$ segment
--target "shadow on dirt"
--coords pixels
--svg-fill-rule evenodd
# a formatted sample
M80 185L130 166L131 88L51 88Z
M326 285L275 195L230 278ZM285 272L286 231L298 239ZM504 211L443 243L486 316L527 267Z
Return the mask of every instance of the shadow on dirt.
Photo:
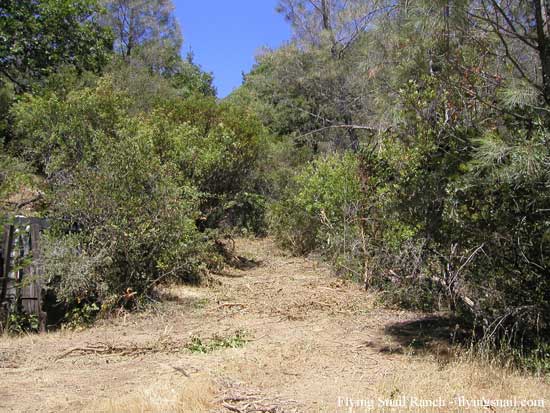
M366 346L376 349L381 353L394 354L425 355L431 354L437 357L450 357L456 352L457 348L464 346L469 343L472 337L471 331L463 327L457 318L443 316L429 316L391 324L384 328L384 333L392 338L392 343L381 345L371 342L365 343Z
M441 316L430 316L422 318L393 324L386 327L385 332L395 338L402 346L414 349L428 349L436 345L451 345L463 344L467 339L469 335L461 326L458 320L454 318Z
M161 302L169 302L178 304L180 306L190 309L197 309L202 308L208 303L208 299L204 297L187 296L179 294L164 290L157 292L155 299Z
M235 242L232 238L225 240L216 240L215 244L217 252L224 258L226 265L232 268L237 269L243 271L250 270L258 267L262 265L262 261L247 258L236 254Z
M258 267L262 265L262 261L251 259L245 258L247 257L238 256L234 256L231 260L229 264L233 267L244 271L246 270L250 270Z

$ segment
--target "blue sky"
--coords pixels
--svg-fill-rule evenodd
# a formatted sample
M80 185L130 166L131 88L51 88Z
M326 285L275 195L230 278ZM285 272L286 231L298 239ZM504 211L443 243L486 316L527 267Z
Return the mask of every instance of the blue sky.
M203 67L205 71L213 72L219 97L224 97L242 83L242 72L247 73L253 65L257 51L263 46L275 47L279 46L291 37L291 30L283 16L274 11L278 0L174 0L175 12L181 26L184 39L183 52L184 56L191 48L195 56L195 61Z

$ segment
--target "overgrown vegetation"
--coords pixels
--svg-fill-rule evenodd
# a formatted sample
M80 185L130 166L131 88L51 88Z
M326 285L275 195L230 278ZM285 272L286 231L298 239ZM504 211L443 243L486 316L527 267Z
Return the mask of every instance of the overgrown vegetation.
M223 258L215 241L235 225L245 226L255 233L263 230L263 200L253 193L252 175L266 135L263 127L253 114L233 104L216 101L211 75L203 72L190 56L185 60L180 57L181 36L170 2L106 2L102 4L89 1L58 4L47 2L2 4L2 41L9 42L14 35L22 42L32 42L36 36L52 32L36 49L14 50L6 43L0 58L3 62L14 61L2 71L3 109L7 114L2 136L5 153L1 158L0 192L4 212L19 213L19 198L38 193L41 202L31 202L31 214L48 217L51 227L43 234L41 256L48 309L69 326L88 325L98 315L119 307L134 308L147 297L157 283L171 280L198 283L208 269L221 266ZM36 66L34 72L18 65L17 51ZM128 32L112 31L123 15L132 20L125 28ZM102 54L96 58L88 52L82 56L73 51L89 47ZM43 59L51 47L61 54L55 59ZM21 21L32 21L35 25L24 31ZM102 39L114 39L113 52L108 51L109 43ZM10 324L23 327L22 317ZM56 19L65 19L68 23L55 26ZM92 38L101 43L89 45Z
M279 156L279 169L285 171L286 191L277 191L281 177L275 177L270 211L273 233L280 243L298 254L319 253L335 265L337 270L364 281L367 289L378 289L387 302L413 308L448 311L476 332L475 339L503 349L514 348L526 357L541 355L550 337L548 236L550 232L548 199L549 179L548 55L544 54L550 43L543 15L550 5L539 0L525 2L463 1L418 2L281 0L280 9L294 29L294 40L278 50L266 50L233 99L254 108L272 132L288 142L285 156ZM292 165L294 154L307 147L312 155L301 165Z
M338 269L355 268L359 264L355 261L360 258L362 253L360 239L361 226L357 216L361 198L361 188L357 173L358 163L356 157L350 154L321 157L313 161L291 179L281 199L273 203L271 210L272 221L271 228L273 234L283 246L298 254L306 254L316 250L322 253L333 262Z

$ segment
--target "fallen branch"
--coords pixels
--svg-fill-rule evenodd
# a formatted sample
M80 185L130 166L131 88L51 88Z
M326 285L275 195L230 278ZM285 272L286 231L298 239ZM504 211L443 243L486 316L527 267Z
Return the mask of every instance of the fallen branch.
M217 410L219 413L228 411L240 413L246 413L259 412L268 413L297 412L298 403L294 400L286 400L279 397L267 397L256 390L245 389L241 384L228 383L224 383L223 386L228 388L225 394L213 402L219 404L222 410Z
M236 407L224 402L223 404L222 402L223 408L224 406L227 410L238 413L242 413L244 412L240 409Z
M136 355L141 355L149 353L154 353L170 351L174 352L179 350L179 346L173 346L173 348L169 348L163 343L156 343L153 345L145 346L141 347L136 345L128 346L119 346L103 343L99 343L96 345L90 345L82 347L74 347L58 355L54 360L58 361L75 353L79 353L79 355L83 355L92 354L96 355L115 354L123 356Z
M35 197L31 199L17 203L16 208L18 210L28 205L38 201L42 199L44 195L40 194Z
M241 307L246 308L247 306L246 304L240 303L223 303L218 306L218 309L224 308Z

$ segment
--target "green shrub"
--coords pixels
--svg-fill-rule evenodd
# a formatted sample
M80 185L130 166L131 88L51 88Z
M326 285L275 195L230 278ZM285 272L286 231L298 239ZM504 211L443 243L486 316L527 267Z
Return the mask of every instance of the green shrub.
M215 228L223 224L257 226L261 225L263 209L259 198L245 200L246 193L253 193L255 188L254 175L264 141L265 131L258 121L251 113L228 104L217 104L213 98L196 97L192 99L169 101L154 111L146 121L142 131L153 139L159 155L163 160L169 160L177 166L186 179L194 184L201 194L200 209L208 227ZM248 228L255 231L260 229ZM250 220L257 220L253 224Z
M41 236L41 255L42 265L45 270L45 279L48 280L47 288L52 290L60 303L67 304L79 303L84 300L96 300L100 297L109 294L107 287L97 270L104 262L104 257L99 254L92 256L83 248L83 244L86 240L81 234L73 233L59 235L46 230Z
M298 254L306 254L313 251L320 251L341 269L348 267L348 271L357 271L357 265L355 261L360 253L358 215L361 202L361 196L357 157L351 153L343 156L334 155L319 159L312 162L293 178L283 198L271 206L270 221L273 234L280 244Z
M63 320L63 327L65 328L74 329L83 328L91 325L96 319L100 312L99 306L95 303L87 304L89 303L79 303L76 306L72 306L67 312Z
M550 249L550 224L547 213L550 209L550 197L548 191L550 173L549 132L542 128L526 131L519 128L513 131L490 132L478 141L471 161L465 165L466 174L449 185L449 194L444 215L450 231L464 256L476 248L480 250L460 277L463 284L461 293L468 296L475 304L472 310L462 305L459 309L483 320L488 338L498 340L503 337L511 341L521 340L523 345L531 345L530 341L550 336L550 277L550 257L544 252Z
M35 315L28 315L22 312L13 312L7 317L5 329L4 331L9 334L18 335L25 333L32 332L38 332L40 327L38 317Z
M244 191L239 193L228 202L223 205L223 211L224 219L231 228L239 229L241 233L261 236L266 235L267 229L266 215L267 209L267 203L266 198L258 194Z
M186 349L193 353L207 354L217 350L229 348L234 349L243 347L249 340L245 331L237 330L232 336L224 337L216 335L210 339L204 339L198 336L193 336L190 341L185 346Z
M92 164L100 146L105 145L109 139L115 139L118 123L124 118L130 101L124 94L113 92L111 78L107 77L100 80L96 86L71 91L66 94L50 92L40 95L24 95L12 110L17 140L14 144L15 148L41 172L50 177L67 170L82 162Z
M476 324L485 339L498 346L507 345L537 348L536 343L548 339L550 332L549 306L550 288L549 277L550 261L546 253L550 246L550 228L547 213L550 207L548 188L550 177L547 126L541 121L535 125L510 117L505 117L492 127L485 130L462 126L458 116L455 123L442 124L446 107L453 96L436 94L437 80L431 79L421 86L411 81L401 93L405 104L401 110L408 119L401 127L380 135L377 150L362 158L360 167L369 214L365 225L369 251L367 258L373 269L374 284L383 289L390 301L427 310L447 310L469 323ZM419 117L418 112L423 110L436 112L439 116Z
M118 142L113 141L101 151L96 151L96 161L93 166L83 165L53 183L52 206L53 215L64 223L77 225L79 242L82 249L79 260L92 259L82 268L90 268L91 274L85 277L83 283L93 283L92 291L102 300L109 298L104 295L121 294L129 288L141 294L147 292L156 280L166 276L189 281L197 280L200 275L204 246L195 226L195 219L198 214L197 201L199 196L192 187L182 185L183 179L174 164L163 164L155 153L154 144L138 135L124 137L122 132ZM66 285L72 277L64 276L62 287ZM76 293L84 288L76 282Z
M33 170L30 165L22 160L6 154L0 154L0 212L13 210L17 204L9 203L8 199L19 192L23 189L34 190L42 186L41 179L33 173Z
M212 195L212 199L220 195L234 195L245 187L256 164L265 131L254 115L233 105L224 103L218 105L214 98L196 97L192 99L169 101L155 112L152 117L152 126L161 129L163 133L154 133L164 140L156 146L170 148L170 155L188 177L193 180L202 192Z

